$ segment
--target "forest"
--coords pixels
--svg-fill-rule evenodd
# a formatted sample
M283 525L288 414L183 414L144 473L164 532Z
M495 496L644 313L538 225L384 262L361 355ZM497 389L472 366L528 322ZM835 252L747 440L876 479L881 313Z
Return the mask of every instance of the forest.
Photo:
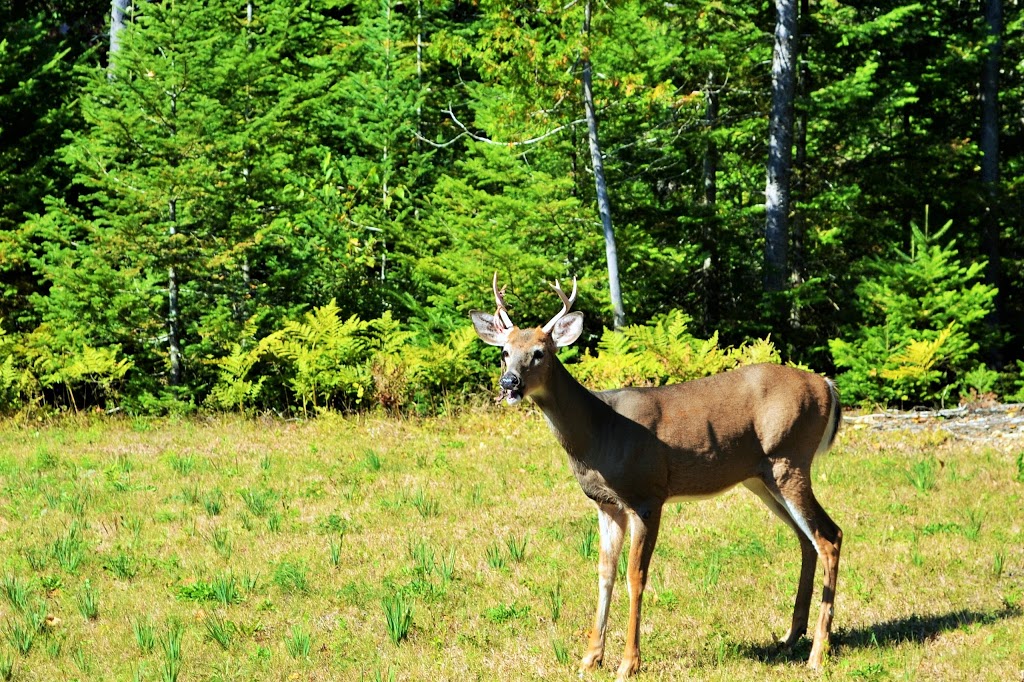
M97 411L151 414L213 410L309 414L328 409L433 414L494 391L497 354L477 341L467 318L470 309L493 309L495 272L517 321L543 323L560 305L548 283L577 280L587 327L579 348L565 353L574 373L591 387L676 382L756 361L789 362L837 377L845 405L936 406L974 400L1024 401L1024 42L1020 2L780 0L774 2L399 0L0 0L0 411Z

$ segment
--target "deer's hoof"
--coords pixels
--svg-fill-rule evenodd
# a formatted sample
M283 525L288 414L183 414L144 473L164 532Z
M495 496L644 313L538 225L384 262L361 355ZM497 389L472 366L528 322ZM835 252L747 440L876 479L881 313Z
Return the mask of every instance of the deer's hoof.
M820 671L823 667L824 661L828 647L828 644L816 640L812 647L811 653L808 660L808 666L811 670Z
M778 640L779 647L786 649L793 647L803 636L806 632L806 627L802 628L791 628L783 637Z
M619 666L616 677L616 682L623 682L629 678L635 676L639 670L640 664L639 656L634 658L624 658Z
M581 675L586 672L592 672L601 666L603 661L603 651L589 651L582 659L580 663L579 670Z

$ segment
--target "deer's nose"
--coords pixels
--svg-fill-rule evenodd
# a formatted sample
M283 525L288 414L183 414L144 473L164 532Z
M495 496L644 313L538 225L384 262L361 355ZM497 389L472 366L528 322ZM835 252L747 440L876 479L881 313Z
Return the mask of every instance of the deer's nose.
M506 390L511 390L516 388L520 385L520 380L519 376L511 372L507 372L500 378L499 383L501 387Z

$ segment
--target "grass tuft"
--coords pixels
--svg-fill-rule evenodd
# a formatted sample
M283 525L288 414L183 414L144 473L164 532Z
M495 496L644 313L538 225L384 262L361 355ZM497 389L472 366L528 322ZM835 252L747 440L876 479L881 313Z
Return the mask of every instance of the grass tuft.
M182 455L172 454L168 459L171 469L179 475L183 477L187 476L193 472L196 466L196 462L192 454Z
M422 518L427 519L437 516L440 511L440 506L438 502L428 496L420 489L413 494L410 500L413 505L417 510Z
M306 565L303 561L282 560L275 569L273 579L273 583L286 593L299 594L303 594L308 593L309 589L308 576L308 569Z
M335 537L332 537L329 541L329 557L332 566L336 569L340 566L342 549L344 538L344 530Z
M138 567L137 562L132 555L122 551L120 551L115 554L108 556L104 563L104 567L117 578L123 580L132 580L138 573Z
M372 472L380 472L383 466L383 460L377 452L371 449L367 449L364 453L363 463L367 471Z
M525 559L526 553L527 539L524 534L523 538L514 535L510 535L505 538L505 543L509 556L514 563L522 563Z
M311 633L297 624L292 626L285 640L285 647L289 654L294 658L303 660L308 658L311 650Z
M936 465L934 457L925 457L914 462L904 474L907 479L919 493L926 493L935 488L936 482Z
M552 622L557 623L559 619L563 605L563 599L561 589L561 584L560 582L548 591L548 598L549 610Z
M385 597L382 601L388 635L393 643L397 645L408 637L412 621L413 610L411 602L407 600L403 592L397 592Z
M220 614L215 611L206 615L203 623L208 639L217 644L225 651L229 649L231 645L233 637L237 629L234 623L226 619Z
M182 660L181 647L184 630L184 626L175 619L168 623L167 629L159 639L162 656L161 662L160 675L161 682L177 682L182 666Z
M492 544L487 547L486 551L487 563L491 568L499 570L505 567L506 562L500 546L496 544Z
M132 622L132 628L136 644L143 654L147 654L153 651L156 643L155 628L151 621L135 619Z
M595 528L588 526L582 533L577 549L580 556L585 559L590 559L597 556L597 544L598 534Z
M10 655L5 651L0 651L0 681L7 682L14 679L14 668L15 664L14 657Z
M27 609L29 596L30 592L27 584L14 575L5 575L0 582L0 586L7 601L19 612L23 612Z
M230 559L232 554L233 546L229 531L224 528L214 528L210 531L209 540L211 545L217 553L225 559Z
M275 495L272 490L264 488L258 489L244 489L240 491L240 495L249 512L258 517L266 517L272 509Z
M215 487L204 495L202 499L203 507L209 516L219 516L223 510L224 499L223 494L220 488Z
M552 647L556 660L560 665L565 666L569 664L570 657L568 649L563 641L556 637L553 637L551 641Z
M213 595L215 599L225 606L241 601L241 595L238 589L238 584L234 576L229 573L222 573L214 578L211 584Z
M79 612L86 620L96 620L99 615L99 598L89 579L85 579L79 592L76 601Z
M81 536L80 526L77 521L73 521L67 528L64 534L58 537L54 542L52 548L52 553L59 566L67 573L75 573L84 559L84 542Z

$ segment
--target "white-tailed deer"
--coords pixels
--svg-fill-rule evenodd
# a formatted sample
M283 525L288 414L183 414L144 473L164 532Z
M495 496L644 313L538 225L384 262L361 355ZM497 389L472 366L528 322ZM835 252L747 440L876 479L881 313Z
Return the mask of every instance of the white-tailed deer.
M641 600L665 502L712 497L742 483L794 530L800 541L802 563L791 626L780 642L789 647L807 630L817 557L824 563L824 589L809 660L811 668L820 668L829 642L842 533L816 500L811 487L811 460L831 447L841 421L839 397L832 381L803 370L764 363L685 383L649 388L626 388L592 393L575 380L558 360L557 348L572 344L582 332L582 313L569 311L576 295L576 281L569 297L555 284L563 309L542 327L521 329L511 321L495 273L493 287L498 309L494 315L474 310L470 315L479 336L486 343L502 348L501 395L512 405L529 396L541 409L562 446L585 494L597 504L600 535L598 607L580 671L597 668L604 658L606 624L617 564L627 527L631 533L628 561L629 617L622 660L616 678L621 680L636 673L640 664L639 640Z

